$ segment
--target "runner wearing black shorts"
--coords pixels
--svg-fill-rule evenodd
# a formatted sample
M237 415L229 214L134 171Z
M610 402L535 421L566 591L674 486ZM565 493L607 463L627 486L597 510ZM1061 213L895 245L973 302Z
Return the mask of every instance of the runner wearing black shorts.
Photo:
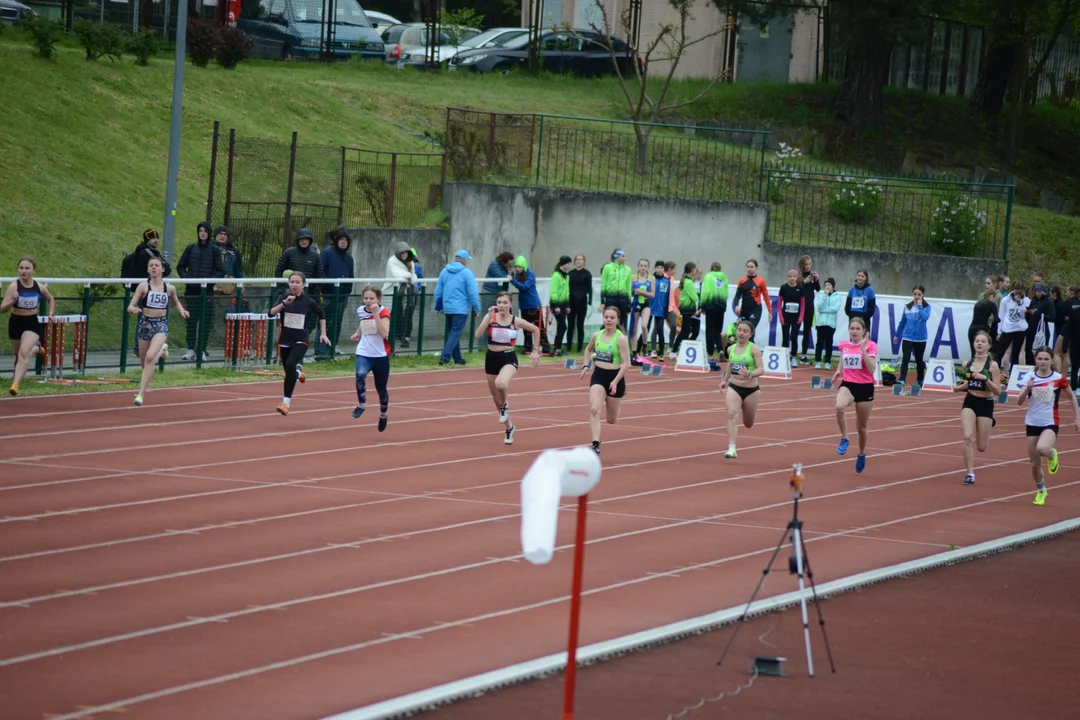
M990 355L992 340L987 330L977 330L972 339L974 357L962 366L963 372L960 381L953 388L955 392L966 392L961 411L961 420L964 436L963 452L967 472L962 484L971 485L975 484L974 457L974 448L983 453L988 449L992 428L995 424L994 409L996 398L1001 391L1000 380L1000 368Z
M600 454L601 423L600 418L601 411L606 409L607 422L614 425L617 421L622 398L626 392L625 376L630 366L630 349L626 334L620 325L621 314L618 308L610 305L603 310L603 329L593 334L585 350L585 357L591 361L583 367L581 378L594 367L589 386L590 408L590 427L593 451Z
M510 420L508 404L508 388L519 367L515 349L519 329L532 334L531 357L534 367L538 367L540 360L540 331L536 325L513 315L512 298L510 292L499 292L496 296L496 304L490 309L474 333L477 340L487 334L488 347L485 357L485 372L490 393L499 413L499 422L504 425L504 444L512 445L516 427Z

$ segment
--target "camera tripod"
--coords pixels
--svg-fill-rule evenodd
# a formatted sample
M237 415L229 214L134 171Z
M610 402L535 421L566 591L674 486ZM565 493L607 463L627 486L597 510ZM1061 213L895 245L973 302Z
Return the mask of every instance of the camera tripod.
M728 641L717 664L721 666L739 630L743 624L756 597L761 590L783 545L790 539L792 553L788 564L790 573L798 576L799 596L809 678L814 678L814 668L812 656L804 576L809 582L832 673L836 672L825 628L825 624L802 533L803 523L798 516L799 500L802 496L802 465L796 464L793 468L790 484L793 496L793 515L786 527L777 546L765 567L759 583L753 592ZM776 671L767 674L779 674L778 658L765 661L777 665Z

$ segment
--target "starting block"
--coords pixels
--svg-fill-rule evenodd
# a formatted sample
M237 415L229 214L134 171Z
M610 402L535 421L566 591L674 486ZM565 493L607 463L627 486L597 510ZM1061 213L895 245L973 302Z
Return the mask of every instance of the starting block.
M832 378L823 378L820 376L812 376L811 381L811 389L829 390L833 388Z
M902 383L897 383L892 386L892 395L897 396L919 397L921 394L922 386L916 384L912 385L905 393L905 387Z
M577 369L576 360L573 358L567 358L564 365L565 369L569 370L573 370Z
M661 376L662 374L663 366L659 364L643 364L641 368L641 375L646 376Z
M997 400L997 404L1007 404L1008 402L1009 395L1007 390L1002 390L1002 392L998 395Z

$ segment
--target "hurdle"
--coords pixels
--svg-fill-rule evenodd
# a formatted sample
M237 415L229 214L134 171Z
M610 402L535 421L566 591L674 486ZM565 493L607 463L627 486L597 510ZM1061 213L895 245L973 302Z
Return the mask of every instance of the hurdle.
M226 360L231 362L234 369L263 369L265 365L266 352L270 326L270 318L267 314L251 313L226 313L225 354Z
M54 317L52 321L47 317L39 317L39 321L45 329L44 335L41 339L44 371L48 380L63 380L67 327L72 326L72 372L76 374L84 374L86 365L87 315L65 315Z

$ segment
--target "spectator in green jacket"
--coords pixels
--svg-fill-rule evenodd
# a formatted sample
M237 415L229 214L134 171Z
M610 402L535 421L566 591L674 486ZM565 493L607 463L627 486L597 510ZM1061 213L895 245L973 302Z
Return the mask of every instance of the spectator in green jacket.
M573 259L563 254L554 269L550 284L549 307L556 322L556 331L552 356L563 356L562 344L567 328L567 320L569 316L570 300L569 271L573 268Z
M706 347L709 356L720 362L725 346L721 339L727 307L729 289L727 276L722 271L721 263L713 262L708 273L703 277L700 298L701 309L705 317Z
M672 347L672 356L677 358L680 345L685 340L696 338L696 330L700 330L699 309L699 295L694 280L694 275L698 268L695 262L687 262L684 267L684 271L680 283L680 294L679 307L682 320L680 332Z
M601 275L601 303L598 311L602 313L605 306L611 306L619 308L621 318L628 318L631 308L632 286L632 270L626 264L626 252L622 249L617 249L613 252L611 262L604 265Z

